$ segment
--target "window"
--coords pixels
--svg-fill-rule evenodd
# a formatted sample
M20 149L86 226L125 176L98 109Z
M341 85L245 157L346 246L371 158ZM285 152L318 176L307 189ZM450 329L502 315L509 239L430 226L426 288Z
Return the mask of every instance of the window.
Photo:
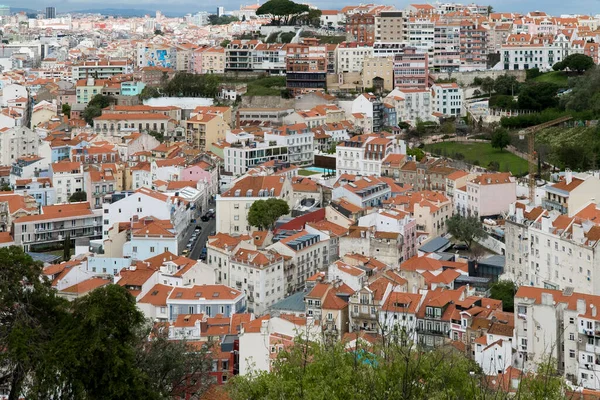
M151 246L150 248L150 252L153 253L155 252L155 247Z
M570 358L575 358L575 350L569 350L569 354Z

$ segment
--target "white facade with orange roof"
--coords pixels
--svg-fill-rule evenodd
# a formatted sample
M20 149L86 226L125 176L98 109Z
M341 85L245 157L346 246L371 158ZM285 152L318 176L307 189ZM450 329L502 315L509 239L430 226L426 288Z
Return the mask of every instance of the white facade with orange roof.
M567 287L574 287L582 293L600 295L600 276L597 272L600 265L600 255L598 245L600 238L600 227L596 222L600 212L596 204L590 202L587 206L583 207L571 218L556 211L548 211L541 208L532 209L519 206L511 208L506 224L505 235L507 258L505 269L506 276L523 285L552 288L561 290Z
M542 199L542 207L549 210L556 210L571 217L591 200L595 199L600 190L600 179L593 175L587 174L575 174L570 170L566 170L563 178L559 181L553 184L549 184L544 187L544 195Z
M169 321L175 321L181 315L186 315L203 314L209 317L213 317L219 314L229 317L234 314L244 312L246 308L246 294L240 291L225 285L195 285L186 287L177 287L171 292L167 298L167 306L169 309Z
M471 215L476 215L480 217L499 215L508 211L510 205L516 201L516 179L509 173L490 173L482 174L472 179L467 182L467 192L468 198L467 213Z
M269 132L265 132L264 137L264 141L275 142L279 145L288 147L288 161L293 164L301 166L306 165L312 165L314 161L314 134L305 123L290 125L284 125Z
M24 247L25 251L32 251L32 245L54 245L63 242L67 235L73 240L80 238L98 239L101 235L101 214L96 210L92 210L88 202L81 203L71 203L68 205L55 205L42 207L40 214L36 215L23 216L13 221L13 234L16 244Z
M285 200L292 208L293 204L293 191L290 180L284 176L247 176L242 178L234 184L232 188L222 194L217 196L216 203L217 222L216 231L231 234L248 234L254 230L248 223L247 218L250 207L256 200L265 200L269 198L277 198Z
M568 54L568 49L561 46L561 43L555 43L553 34L541 36L525 33L509 35L505 44L502 45L500 50L501 58L500 64L504 70L520 70L534 68L538 68L542 71L547 71L551 70L553 65L563 60Z
M286 284L284 270L284 257L272 251L262 251L241 248L231 255L228 265L228 273L224 274L226 284L247 294L248 313L249 312L259 315L266 313L269 307L286 296Z
M272 250L286 257L288 257L285 264L286 270L286 295L290 294L304 287L305 280L328 265L328 251L329 249L328 240L321 240L321 235L309 233L306 229L282 239L267 247L268 250Z
M600 380L598 376L600 372L600 315L598 311L600 297L584 294L572 287L558 290L521 286L515 294L515 331L513 346L517 353L515 367L520 368L527 372L537 370L537 365L550 357L555 360L557 369L573 384L589 389L600 390Z
M84 178L83 167L80 162L63 161L51 164L50 169L52 184L56 191L56 199L57 203L64 203L68 202L70 196L76 192L83 191L84 189Z
M177 233L182 233L188 225L190 220L190 213L187 202L177 197L157 192L147 188L140 188L130 195L113 203L104 203L102 216L103 218L103 237L106 238L108 234L108 229L113 226L116 222L130 222L137 216L138 219L149 216L162 220L170 220Z
M24 126L14 127L0 130L0 165L12 165L18 158L32 155L37 156L40 143L40 139L37 133Z
M353 204L361 208L381 206L383 202L391 197L391 189L386 183L380 180L375 176L366 176L361 179L346 184L333 189L332 194L332 199L334 200L344 198Z

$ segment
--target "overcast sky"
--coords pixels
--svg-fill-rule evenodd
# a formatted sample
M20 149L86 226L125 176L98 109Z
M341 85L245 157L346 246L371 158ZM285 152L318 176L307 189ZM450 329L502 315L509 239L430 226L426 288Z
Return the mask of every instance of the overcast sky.
M56 6L57 13L81 9L118 8L135 8L140 9L170 11L182 13L193 13L199 11L213 11L217 6L222 5L228 10L239 9L240 4L250 4L254 1L226 0L220 0L208 2L202 2L186 0L169 0L165 2L134 0L55 0L35 0L23 1L11 0L4 3L10 6L37 9L42 9L48 6ZM491 4L496 11L512 11L524 13L536 10L544 11L553 15L570 14L568 13L593 14L600 13L600 0L576 0L572 1L558 0L491 0L480 4ZM361 1L352 2L345 0L313 0L311 3L322 9L339 9L349 4L359 4ZM382 1L383 4L393 4L400 9L404 8L409 2L400 2ZM464 0L463 4L472 2ZM366 4L367 0L361 0ZM164 4L168 2L168 8Z

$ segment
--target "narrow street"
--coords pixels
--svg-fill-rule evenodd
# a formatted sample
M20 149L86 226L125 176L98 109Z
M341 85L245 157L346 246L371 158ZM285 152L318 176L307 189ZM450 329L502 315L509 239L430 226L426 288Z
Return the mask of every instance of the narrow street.
M199 257L203 247L205 247L208 237L211 233L216 227L216 219L211 219L208 221L204 222L200 220L198 226L202 227L197 239L193 245L190 252L187 257L191 259L197 260Z

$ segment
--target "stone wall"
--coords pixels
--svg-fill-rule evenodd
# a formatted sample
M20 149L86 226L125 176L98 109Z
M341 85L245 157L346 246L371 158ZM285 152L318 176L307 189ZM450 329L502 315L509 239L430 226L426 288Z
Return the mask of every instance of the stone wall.
M294 109L294 99L284 99L278 96L246 96L242 96L241 108L283 108Z
M463 72L441 73L435 73L431 74L435 80L440 79L444 79L455 78L459 84L466 85L471 85L476 77L478 77L482 79L488 77L495 79L498 77L506 74L515 76L517 80L523 82L526 78L526 70L488 70L486 71L469 71Z

